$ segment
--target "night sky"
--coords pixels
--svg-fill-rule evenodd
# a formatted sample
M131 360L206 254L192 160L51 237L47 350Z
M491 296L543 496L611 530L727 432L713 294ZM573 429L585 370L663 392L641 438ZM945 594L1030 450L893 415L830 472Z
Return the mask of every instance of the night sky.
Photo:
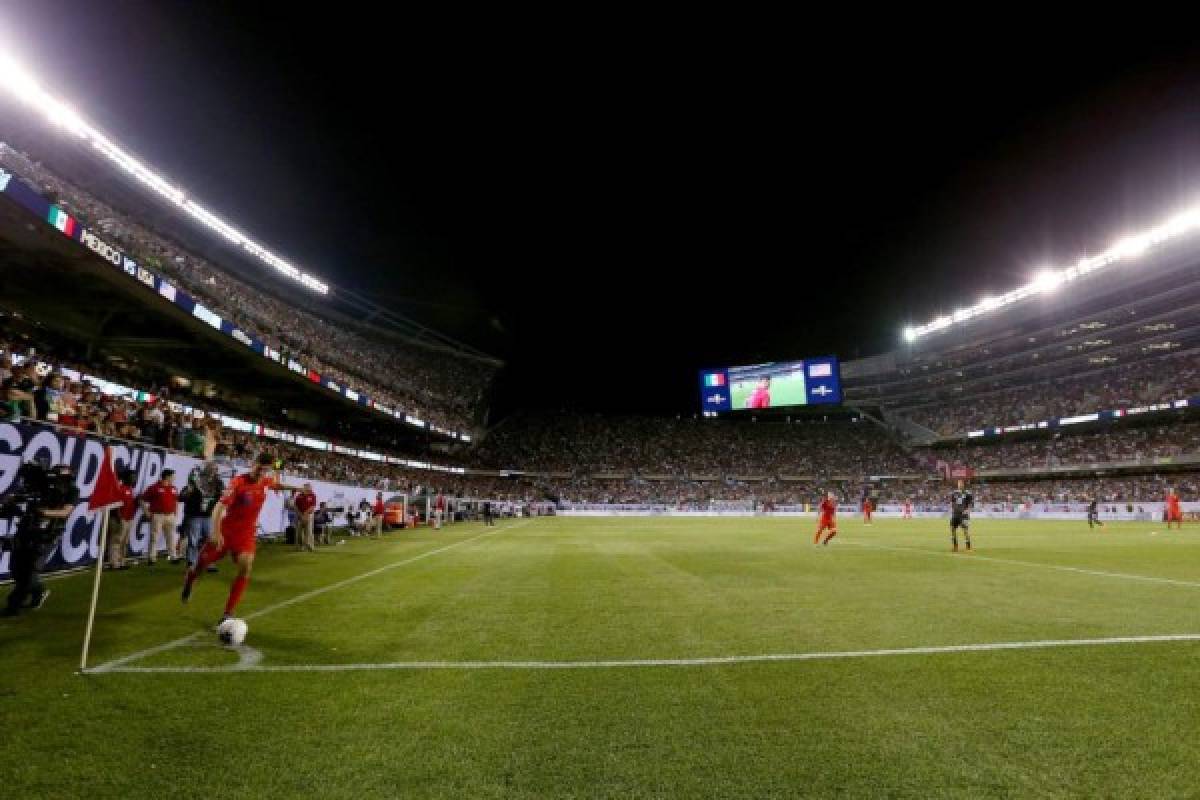
M847 359L893 348L903 326L1025 282L1040 265L1067 263L1200 198L1200 56L1175 42L1125 28L1110 35L1028 21L948 32L949 20L875 21L879 34L864 30L864 20L524 16L380 17L371 5L307 16L296 3L53 1L0 4L0 34L43 82L94 122L214 209L325 280L371 292L399 310L507 360L498 390L497 412L524 406L694 413L696 368L833 353Z

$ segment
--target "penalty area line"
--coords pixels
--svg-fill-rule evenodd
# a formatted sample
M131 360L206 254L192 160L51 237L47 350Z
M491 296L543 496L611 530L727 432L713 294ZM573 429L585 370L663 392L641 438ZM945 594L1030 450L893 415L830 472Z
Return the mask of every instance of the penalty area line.
M254 619L284 608L345 587L380 574L471 543L487 537L493 536L528 524L529 519L506 526L500 526L496 529L383 566L338 582L317 588L280 602L265 607L246 616L246 620ZM118 658L95 667L84 670L82 674L95 674L114 671L140 671L125 666L133 662L189 644L209 631L198 631L181 638Z
M373 663L275 665L247 664L244 660L235 665L215 667L182 666L147 667L117 666L104 670L110 673L234 673L337 672L404 670L561 670L714 666L753 663L770 663L965 653L1156 643L1200 641L1200 633L1005 642L845 651L728 656L689 658L573 661L505 660L497 661L412 661Z

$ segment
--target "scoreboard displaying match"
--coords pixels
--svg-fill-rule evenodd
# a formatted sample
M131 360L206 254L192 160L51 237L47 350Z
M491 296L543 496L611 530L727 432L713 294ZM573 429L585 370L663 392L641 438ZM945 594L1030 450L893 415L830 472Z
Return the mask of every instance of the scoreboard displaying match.
M699 376L702 410L706 413L759 410L825 404L841 404L842 396L839 361L834 357L820 357L802 361L776 362L755 365L701 370Z

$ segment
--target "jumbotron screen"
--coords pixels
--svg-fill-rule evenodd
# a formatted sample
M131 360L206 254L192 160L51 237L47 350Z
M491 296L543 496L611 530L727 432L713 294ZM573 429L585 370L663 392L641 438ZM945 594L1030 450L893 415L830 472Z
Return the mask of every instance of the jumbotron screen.
M834 357L820 357L802 361L774 362L756 365L700 370L701 409L708 413L769 409L824 404L841 404L842 398L839 361Z

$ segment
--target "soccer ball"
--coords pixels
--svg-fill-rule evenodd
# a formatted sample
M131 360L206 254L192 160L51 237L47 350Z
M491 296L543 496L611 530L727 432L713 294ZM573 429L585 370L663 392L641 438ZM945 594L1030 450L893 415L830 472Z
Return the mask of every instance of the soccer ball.
M236 646L243 643L248 632L248 625L241 619L232 618L222 621L217 630L218 637L222 643L227 646Z

